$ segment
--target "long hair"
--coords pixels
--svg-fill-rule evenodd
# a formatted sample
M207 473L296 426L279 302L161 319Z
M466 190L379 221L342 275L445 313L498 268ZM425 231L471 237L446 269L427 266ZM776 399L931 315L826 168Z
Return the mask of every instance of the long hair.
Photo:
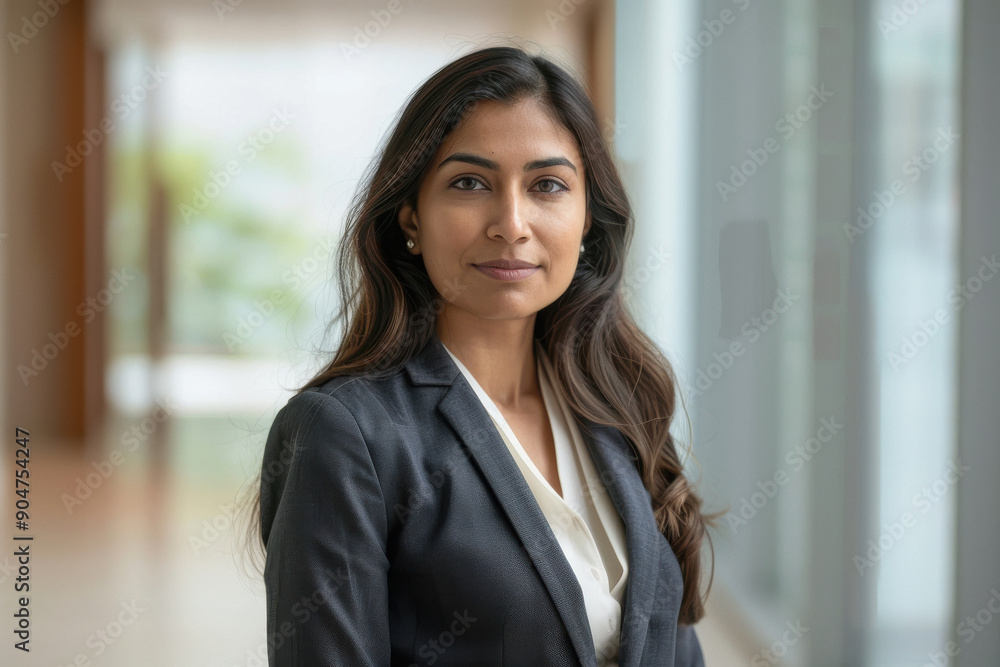
M577 269L569 287L558 299L537 314L534 334L550 357L574 414L620 429L636 453L638 471L652 499L652 507L660 532L667 538L680 565L684 584L678 622L689 626L704 617L700 593L702 540L718 515L703 515L701 498L688 483L669 427L677 405L677 382L672 367L651 339L638 328L623 301L623 274L634 223L630 202L599 126L594 107L580 83L553 61L512 46L497 46L475 50L442 67L409 97L377 159L370 164L349 210L336 261L341 296L340 309L330 326L346 317L346 327L332 361L297 391L322 385L335 376L386 376L397 372L429 342L444 299L430 282L422 257L409 254L396 216L403 202L414 202L425 171L443 141L481 99L512 103L532 98L551 110L576 139L585 167L587 204L593 219ZM247 506L252 514L244 537L252 542L257 560L266 552L260 528L260 472Z

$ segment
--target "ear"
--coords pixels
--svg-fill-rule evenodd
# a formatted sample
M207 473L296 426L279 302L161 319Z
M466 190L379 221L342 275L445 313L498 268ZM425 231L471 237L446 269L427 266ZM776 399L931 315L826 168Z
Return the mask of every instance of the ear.
M419 254L420 251L418 233L417 235L418 225L417 214L411 202L407 199L400 207L397 218L405 239L413 240L416 245L412 248L406 248L412 254Z
M588 205L585 221L585 225L583 231L583 237L585 238L591 226L592 218L590 210Z

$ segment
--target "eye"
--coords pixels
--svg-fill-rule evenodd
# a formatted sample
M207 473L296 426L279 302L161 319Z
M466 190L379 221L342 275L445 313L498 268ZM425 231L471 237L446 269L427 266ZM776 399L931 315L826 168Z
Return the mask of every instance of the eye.
M557 186L563 190L553 189L541 189L540 191L545 194L554 194L565 191L569 190L568 188L557 181L553 179L543 179L537 183L540 185L546 183L552 184L548 187Z
M465 183L482 184L480 180L474 177L470 176L464 176L459 178L451 183L451 187L456 187L457 184L465 182ZM470 191L474 191L478 188L470 187L457 187L457 189L461 190Z

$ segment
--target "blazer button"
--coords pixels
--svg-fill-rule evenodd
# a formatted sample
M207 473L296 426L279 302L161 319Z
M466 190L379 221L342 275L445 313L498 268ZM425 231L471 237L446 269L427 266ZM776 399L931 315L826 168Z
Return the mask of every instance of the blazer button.
M600 573L598 569L596 567L592 567L591 570L593 576L595 580L599 581L601 577L600 578Z

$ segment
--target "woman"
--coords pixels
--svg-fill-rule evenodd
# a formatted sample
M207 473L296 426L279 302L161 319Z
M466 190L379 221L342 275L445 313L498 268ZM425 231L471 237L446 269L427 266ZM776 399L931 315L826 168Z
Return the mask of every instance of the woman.
M346 331L334 360L279 410L266 442L257 500L267 599L268 654L270 666L371 665L597 665L693 667L704 663L693 625L705 614L699 593L701 541L714 517L700 514L701 500L688 485L668 427L676 407L672 368L623 307L621 285L633 224L630 205L586 93L570 75L548 60L512 47L491 47L471 53L438 70L409 100L352 207L338 257Z

